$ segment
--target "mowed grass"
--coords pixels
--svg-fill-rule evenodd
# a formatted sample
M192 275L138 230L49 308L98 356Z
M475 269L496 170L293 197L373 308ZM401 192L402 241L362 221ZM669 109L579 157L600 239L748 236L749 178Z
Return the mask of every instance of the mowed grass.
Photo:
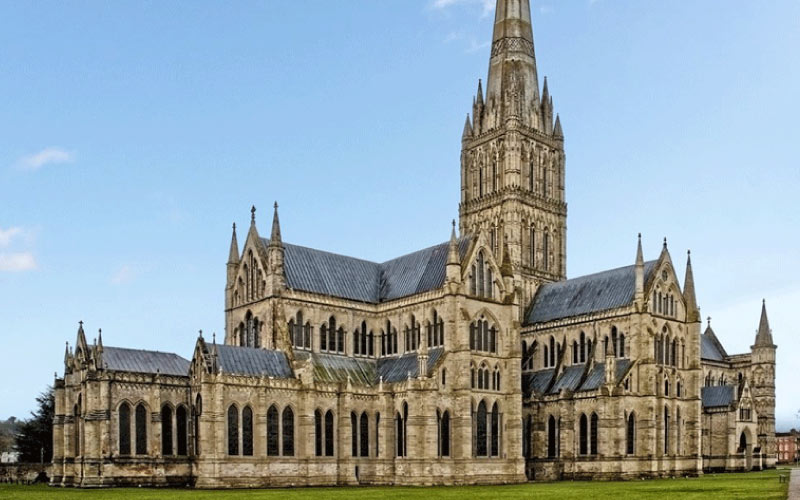
M373 487L351 488L310 488L263 490L223 490L127 489L85 490L50 488L43 486L22 486L0 485L0 499L6 500L116 500L160 500L164 499L209 500L272 500L326 499L339 500L386 499L419 499L424 500L445 499L462 500L485 499L556 499L560 500L609 498L618 499L737 499L768 499L783 500L787 498L788 485L778 481L778 474L788 474L788 471L773 471L708 475L699 478L646 480L615 482L577 482L533 483L521 485L486 487Z

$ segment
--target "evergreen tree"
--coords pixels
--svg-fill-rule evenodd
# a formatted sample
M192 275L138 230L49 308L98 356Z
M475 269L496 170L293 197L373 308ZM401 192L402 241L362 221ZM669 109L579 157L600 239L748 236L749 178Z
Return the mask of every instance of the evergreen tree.
M53 422L55 410L54 392L51 386L44 391L36 398L38 406L37 410L31 414L31 418L19 423L16 438L16 450L21 453L20 462L38 463L43 456L44 463L48 463L52 460L53 442Z

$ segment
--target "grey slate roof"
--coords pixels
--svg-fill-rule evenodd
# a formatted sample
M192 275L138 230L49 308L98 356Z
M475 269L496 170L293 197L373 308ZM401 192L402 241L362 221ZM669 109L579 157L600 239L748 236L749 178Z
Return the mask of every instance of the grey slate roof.
M632 303L635 293L635 265L620 268L559 282L546 284L540 287L535 296L526 318L525 324L530 325L623 307ZM648 280L658 261L645 262L645 282Z
M734 401L735 391L735 387L730 385L703 387L701 391L701 396L703 407L708 408L725 407L730 405Z
M346 256L300 246L284 243L284 257L287 286L290 288L368 303L379 303L439 288L444 284L449 241L441 244L400 257L381 264ZM459 239L459 250L461 259L465 255L470 243L469 236ZM269 239L262 239L264 245L269 246Z
M378 368L378 374L383 377L384 382L397 382L407 379L410 373L411 378L419 375L419 366L417 353L410 353L396 358L385 358L378 360L377 364ZM428 372L430 374L443 353L443 348L434 348L429 350L427 364Z
M406 380L410 374L412 378L418 376L418 353L410 353L397 357L384 358L377 360L366 358L353 358L340 355L316 353L298 352L295 357L300 360L312 360L315 380L332 383L347 382L348 377L353 385L376 386L382 377L384 382L391 383ZM434 348L429 350L428 359L428 372L431 373L444 352L443 348Z
M723 354L718 348L717 344L711 336L706 333L701 335L701 358L704 359L716 361L723 361L725 356Z
M172 353L112 347L104 347L102 357L104 368L109 370L125 372L154 374L158 373L175 376L188 376L190 361Z
M605 363L596 363L581 384L581 380L585 368L583 364L567 366L547 394L556 394L563 389L567 389L576 392L590 391L595 390L605 383ZM522 389L524 397L528 397L535 391L541 393L548 389L554 374L555 369L547 369L534 372L525 372L522 376ZM618 383L627 372L632 364L632 360L624 359L618 359L616 365L616 378L614 382Z
M265 349L223 345L217 344L211 349L216 349L219 369L224 373L253 376L268 376L278 378L292 378L293 374L286 356L284 352Z

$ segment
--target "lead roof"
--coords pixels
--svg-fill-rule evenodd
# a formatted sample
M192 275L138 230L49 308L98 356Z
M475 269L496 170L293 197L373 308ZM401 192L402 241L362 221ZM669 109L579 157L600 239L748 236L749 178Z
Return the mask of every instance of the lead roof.
M735 394L734 386L728 385L721 385L723 386L702 387L701 394L702 404L704 408L728 407L734 400Z
M368 303L379 303L440 288L444 283L449 242L445 242L383 263L378 263L291 244L283 243L286 280L289 288ZM458 242L459 256L463 259L469 247L470 237L462 237ZM262 239L264 245L269 246L269 239Z
M633 302L635 294L635 265L620 268L558 282L545 284L539 287L526 318L525 324L529 325L614 309L629 305ZM645 282L648 281L658 261L645 262Z
M175 376L188 376L190 361L178 355L173 353L112 347L104 347L102 355L103 368L109 370L136 373L161 374Z
M286 354L280 351L266 349L224 345L213 345L217 355L217 362L221 372L238 375L255 376L265 376L277 378L292 378L293 374Z

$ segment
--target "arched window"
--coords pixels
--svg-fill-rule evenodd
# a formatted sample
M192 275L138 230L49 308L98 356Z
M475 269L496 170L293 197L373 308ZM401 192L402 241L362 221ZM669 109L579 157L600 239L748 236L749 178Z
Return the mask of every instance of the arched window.
M328 351L328 329L327 325L323 323L320 328L320 336L319 340L320 344L320 351Z
M483 456L487 456L488 452L487 445L488 432L487 417L487 410L485 402L481 401L478 406L475 415L475 422L474 426L475 432L475 449L476 456L482 457Z
M147 411L143 403L141 403L136 407L135 414L135 426L136 448L136 455L145 455L148 453L147 438Z
M671 365L673 366L677 366L677 338L672 339L671 356Z
M227 415L228 433L228 455L234 456L239 455L239 417L237 408L232 404L228 409Z
M495 402L492 409L491 416L491 427L490 431L491 437L491 456L498 457L500 452L500 414L497 402Z
M292 408L288 406L284 408L282 415L282 446L283 456L294 456L294 414Z
M484 255L482 251L478 254L478 264L477 262L478 270L478 277L477 281L478 295L483 297L485 288L485 276Z
M619 357L618 354L618 331L617 329L614 325L611 329L611 336L612 348L614 357Z
M588 454L588 420L585 414L581 414L579 425L579 452L582 456Z
M536 232L535 227L531 224L529 238L530 242L530 246L529 261L531 267L535 267L536 263Z
M316 456L323 456L323 432L322 415L320 410L315 410L315 452Z
M664 384L664 395L665 397L669 397L670 393L670 385L669 380L665 379Z
M130 406L127 402L123 402L119 409L119 455L130 455L131 451L131 411Z
M676 396L680 398L681 396L682 398L682 385L680 381L679 380L676 384Z
M549 271L550 266L549 251L550 241L550 237L549 233L545 232L543 236L543 266L542 266L545 271Z
M375 426L375 456L380 458L380 438L379 440L380 434L380 413L376 413Z
M403 437L403 418L400 412L397 412L395 417L396 437L396 457L403 457L404 442Z
M579 361L579 345L577 341L573 341L572 351L573 355L572 359L573 363L573 364L577 364Z
M681 425L682 425L680 409L677 409L675 427L676 425L676 448L675 453L680 455L681 441Z
M279 416L278 411L275 405L271 405L267 412L267 456L279 456Z
M247 405L242 412L242 456L253 456L254 452L253 419L253 414L252 409Z
M180 405L176 410L176 423L177 445L177 456L184 456L188 455L188 412L186 406Z
M446 384L446 370L444 367L441 372L441 384L443 388Z
M549 353L548 355L549 350L547 346L545 345L543 349L543 364L544 368L548 368L549 366Z
M590 451L592 455L598 455L598 416L596 413L592 413L591 417L590 426Z
M626 451L629 456L635 454L635 413L631 412L627 418L626 446Z
M586 338L585 334L582 330L580 333L580 341L579 348L580 358L580 362L582 363L586 362Z
M360 419L360 457L369 457L369 427L368 416L366 412L362 412Z
M450 457L450 418L449 411L445 410L441 417L440 436L440 456L445 457Z
M470 372L471 384L471 388L474 389L476 388L476 371L474 365L471 365Z
M171 407L164 405L161 411L161 439L162 443L161 450L163 456L169 456L173 454L173 413Z
M666 456L669 452L669 425L670 423L669 410L665 405L664 412L664 453Z
M336 352L341 353L345 353L345 335L343 327L339 327L337 331L337 337Z
M200 441L200 417L202 413L202 398L199 393L196 398L193 412L194 424L194 455L199 456L201 452Z
M555 458L557 455L557 433L556 422L555 417L551 415L548 420L548 441L547 454L548 458Z
M619 335L619 347L618 354L620 358L624 358L626 350L625 345L625 335L621 333Z
M550 355L549 366L555 366L555 362L556 358L555 353L556 349L555 348L555 341L553 336L551 336L550 339Z
M332 411L329 410L325 416L325 455L330 457L334 456L334 419Z

